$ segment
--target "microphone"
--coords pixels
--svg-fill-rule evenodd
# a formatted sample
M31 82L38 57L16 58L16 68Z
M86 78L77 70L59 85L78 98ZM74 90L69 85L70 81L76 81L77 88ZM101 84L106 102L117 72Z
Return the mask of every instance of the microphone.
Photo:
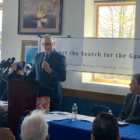
M44 63L47 58L49 53L49 52L47 52L49 51L45 52L44 62L43 60Z
M45 50L45 55L43 59L42 64L43 66L43 64L47 58L48 56L48 52L49 54L48 50L47 53ZM42 65L41 67L41 73L43 70Z
M0 68L6 68L7 65L9 60L11 59L9 57L6 62L4 59L0 64Z
M25 64L24 60L23 63L21 60L17 65L17 70L22 70L24 68Z
M11 66L13 63L15 59L14 56L12 59L8 58L7 61L3 60L0 64L0 68L4 68L4 69L8 67L12 67Z
M31 69L32 67L32 63L28 63L25 68L27 70Z
M25 68L24 76L26 76L27 71L31 69L32 67L32 63L28 63Z
M9 60L9 64L10 66L14 63L15 59L15 57L11 57L13 58Z
M10 68L13 63L15 59L14 56L11 60L9 57L6 62L4 59L0 64L0 73L4 73L5 77L9 72L9 66Z
M17 69L7 76L7 77L9 80L13 78L17 73L20 69L21 72L25 65L25 62L21 62L21 60L17 65Z
M2 62L1 60L0 67L0 74L2 71L3 66L6 61L4 59Z

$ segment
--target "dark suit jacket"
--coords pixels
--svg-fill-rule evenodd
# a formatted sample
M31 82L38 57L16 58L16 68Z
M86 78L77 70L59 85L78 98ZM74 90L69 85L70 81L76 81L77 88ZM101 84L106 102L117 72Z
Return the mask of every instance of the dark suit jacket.
M55 50L54 50L51 55L47 60L47 61L49 65L52 70L51 74L48 74L43 68L43 70L41 74L41 68L44 56L45 56L45 52L38 53L36 57L34 65L31 70L31 72L27 75L35 79L46 85L50 87L55 89L54 91L48 90L50 89L45 89L42 87L39 88L39 95L37 96L47 96L51 97L51 101L54 102L61 102L62 98L62 92L61 81L65 81L66 79L66 60L65 56L59 53Z
M0 99L0 100L5 101L9 100L8 99L8 92L9 90L8 83L6 83L6 86L4 91Z
M135 95L136 94L130 93L126 95L124 104L122 112L120 113L119 118L121 118L121 119L126 121L127 122L128 122L136 124L140 124L140 102L136 110L135 111L134 117L129 119L126 118L130 115L128 114L130 114L133 103L133 102Z
M0 80L0 99L3 94L6 87L6 83L7 84L4 80Z

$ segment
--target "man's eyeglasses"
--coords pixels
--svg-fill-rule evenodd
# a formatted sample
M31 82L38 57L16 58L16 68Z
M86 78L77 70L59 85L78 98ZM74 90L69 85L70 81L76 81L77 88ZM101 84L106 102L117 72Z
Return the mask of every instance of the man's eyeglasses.
M42 43L43 46L50 46L50 47L54 44L52 43Z

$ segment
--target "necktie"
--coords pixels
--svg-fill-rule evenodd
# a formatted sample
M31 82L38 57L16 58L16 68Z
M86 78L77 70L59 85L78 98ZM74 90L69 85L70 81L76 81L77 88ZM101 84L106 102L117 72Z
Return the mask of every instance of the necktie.
M137 96L137 99L133 108L131 112L130 113L130 114L127 119L132 118L133 115L134 117L135 111L137 108L139 101L139 96Z

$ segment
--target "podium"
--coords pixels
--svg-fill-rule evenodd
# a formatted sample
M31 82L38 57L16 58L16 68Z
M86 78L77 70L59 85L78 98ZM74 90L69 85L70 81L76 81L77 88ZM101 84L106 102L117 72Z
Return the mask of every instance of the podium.
M13 78L14 79L9 80L9 85L8 108L8 126L16 137L17 133L19 119L23 116L28 115L30 111L34 111L32 110L36 109L36 103L37 91L39 86L43 86L43 88L47 88L51 90L53 90L53 89L43 84L36 80L29 77L18 75Z

